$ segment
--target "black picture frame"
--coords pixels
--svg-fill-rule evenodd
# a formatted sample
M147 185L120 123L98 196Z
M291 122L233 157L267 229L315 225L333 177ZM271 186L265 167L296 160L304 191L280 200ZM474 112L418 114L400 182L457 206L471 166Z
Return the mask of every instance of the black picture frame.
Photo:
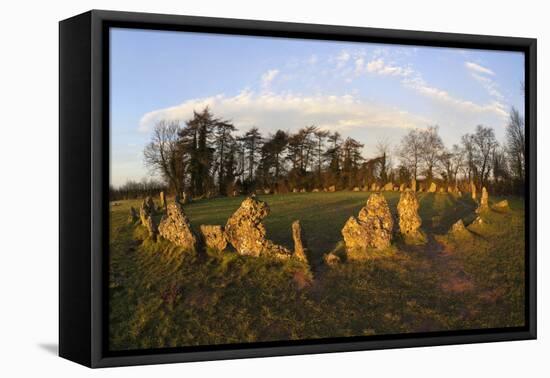
M536 308L536 74L537 66L536 39L321 25L153 14L93 10L59 22L59 183L60 187L59 200L59 356L90 367L102 367L287 355L503 341L535 339L537 327ZM526 327L345 338L159 349L124 352L109 352L107 348L107 262L108 239L109 131L109 45L108 30L115 27L277 37L467 48L476 49L520 51L525 53L525 113L527 146L526 215L526 323Z

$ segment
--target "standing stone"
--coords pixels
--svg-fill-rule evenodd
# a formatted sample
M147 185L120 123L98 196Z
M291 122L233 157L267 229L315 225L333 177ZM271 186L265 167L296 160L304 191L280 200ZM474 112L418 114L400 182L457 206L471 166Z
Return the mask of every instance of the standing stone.
M371 186L371 191L373 191L373 192L377 190L377 184L375 183L374 182Z
M489 210L489 199L488 192L485 187L483 187L480 201L480 204L477 210L478 213L484 211Z
M166 210L166 204L165 195L163 191L161 191L159 195L160 207Z
M336 190L336 189L335 185L331 185L328 189L329 192L335 192Z
M414 192L416 192L417 188L417 183L415 178L413 178L411 182L411 190Z
M271 194L271 190L269 188L265 188L267 189L264 189L264 194L268 195Z
M447 188L447 192L449 193L453 193L454 191L452 186L448 186Z
M472 181L470 184L471 190L471 197L475 202L476 200L476 196L477 198L476 191L477 190L475 185Z
M401 194L397 208L399 216L399 225L400 233L404 236L406 240L409 238L417 239L422 236L420 229L422 222L418 213L419 203L414 192L407 190Z
M353 192L359 192L360 190L360 188L358 187L354 187L353 190Z
M384 191L393 191L393 184L394 183L390 182L386 184L383 188Z
M317 188L315 188L311 191L314 193L318 193L319 191L319 189Z
M306 253L307 249L304 233L299 220L297 220L292 223L292 234L294 242L294 256L299 260L307 263L307 257Z
M207 248L213 249L219 251L225 250L227 246L227 242L223 226L217 225L201 225L200 230L205 244Z
M433 181L430 185L429 189L428 190L429 193L435 193L437 190L437 186Z
M140 208L139 217L141 221L141 222L145 227L149 222L148 223L148 218L152 217L152 216L154 212L154 203L151 197L146 197L142 202Z
M189 203L190 201L190 195L186 194L188 193L184 191L183 193L182 191L181 204L184 205L185 205Z
M376 193L370 196L365 207L362 208L357 218L350 217L342 230L345 244L348 250L353 250L357 249L362 250L369 248L383 249L389 247L391 243L393 224L393 219L386 201L383 195Z
M307 192L305 188L302 188L300 191L300 193L306 193Z
M404 192L406 188L404 183L402 183L399 188L400 193L401 192Z
M138 214L135 208L133 206L131 207L130 208L130 213L128 219L128 223L131 224L135 223L138 219L140 219Z
M191 229L190 223L183 210L181 204L174 202L167 205L167 214L162 219L158 227L159 233L162 237L183 248L190 251L196 251L197 240Z
M269 206L264 202L252 197L248 197L242 202L240 207L235 212L228 220L225 229L226 240L242 255L258 256L263 255L273 255L280 258L286 258L290 257L292 253L284 247L275 244L265 238L266 234L266 230L262 221L269 213Z
M494 208L498 210L509 210L509 204L507 200L503 200L493 205L493 209Z
M440 187L439 192L441 193L445 193L445 189L442 187Z
M294 193L298 193L298 189L296 188L295 188L291 191Z
M457 190L457 195L458 197L462 197L462 192L459 190Z
M148 231L150 237L156 239L156 236L158 232L158 229L156 224L151 216L150 216L148 217L147 217L144 224Z

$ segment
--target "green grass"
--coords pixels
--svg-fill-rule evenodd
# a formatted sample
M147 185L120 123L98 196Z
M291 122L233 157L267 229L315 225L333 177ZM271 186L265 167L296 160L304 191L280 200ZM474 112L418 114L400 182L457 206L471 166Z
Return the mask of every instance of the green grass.
M122 201L111 208L110 282L110 347L114 350L315 338L518 326L524 324L524 231L523 200L508 197L512 210L503 213L491 212L483 214L484 224L470 226L470 235L451 239L444 234L461 217L467 224L475 218L475 203L466 197L459 198L446 194L419 193L422 228L428 240L424 245L406 245L397 239L391 249L367 261L348 261L333 268L321 267L319 262L324 253L342 248L340 231L349 216L357 214L370 194L362 192L336 192L260 196L272 209L265 222L269 238L292 249L291 223L299 218L306 233L313 269L313 274L295 261L282 262L268 259L240 256L232 252L199 254L186 253L161 238L156 242L149 239L144 228L126 223L130 206L139 207L139 201ZM184 207L195 230L201 224L224 224L244 197L196 201ZM384 193L395 215L399 193Z

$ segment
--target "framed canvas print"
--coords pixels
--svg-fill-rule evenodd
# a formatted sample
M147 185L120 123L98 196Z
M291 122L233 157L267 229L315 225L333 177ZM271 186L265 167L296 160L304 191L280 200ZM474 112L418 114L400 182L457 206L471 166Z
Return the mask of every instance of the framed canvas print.
M60 22L60 356L91 367L144 364L527 339L536 338L536 40L531 39L103 11L92 11Z

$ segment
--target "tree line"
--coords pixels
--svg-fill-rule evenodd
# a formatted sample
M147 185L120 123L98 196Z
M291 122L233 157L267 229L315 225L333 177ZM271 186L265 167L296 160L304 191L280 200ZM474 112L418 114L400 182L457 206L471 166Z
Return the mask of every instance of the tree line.
M506 129L506 139L502 144L497 141L493 129L479 124L473 133L463 135L459 143L448 148L444 145L437 126L410 130L395 147L382 140L376 147L376 157L367 159L362 155L364 145L356 139L322 129L314 125L304 127L293 133L281 129L268 135L262 135L257 127L253 127L241 134L237 134L237 128L231 121L216 117L208 107L200 111L194 111L193 118L184 123L162 120L155 124L150 141L144 149L144 164L163 180L157 188L179 195L184 192L195 197L250 193L258 189L284 193L295 189L318 190L332 186L339 190L392 182L396 184L409 183L413 178L420 182L468 188L471 181L477 185L490 187L494 192L522 194L525 180L525 130L524 119L516 109L512 108ZM120 196L123 189L129 194L136 183L131 182L117 189ZM153 190L154 184L147 189L141 187L141 191Z

